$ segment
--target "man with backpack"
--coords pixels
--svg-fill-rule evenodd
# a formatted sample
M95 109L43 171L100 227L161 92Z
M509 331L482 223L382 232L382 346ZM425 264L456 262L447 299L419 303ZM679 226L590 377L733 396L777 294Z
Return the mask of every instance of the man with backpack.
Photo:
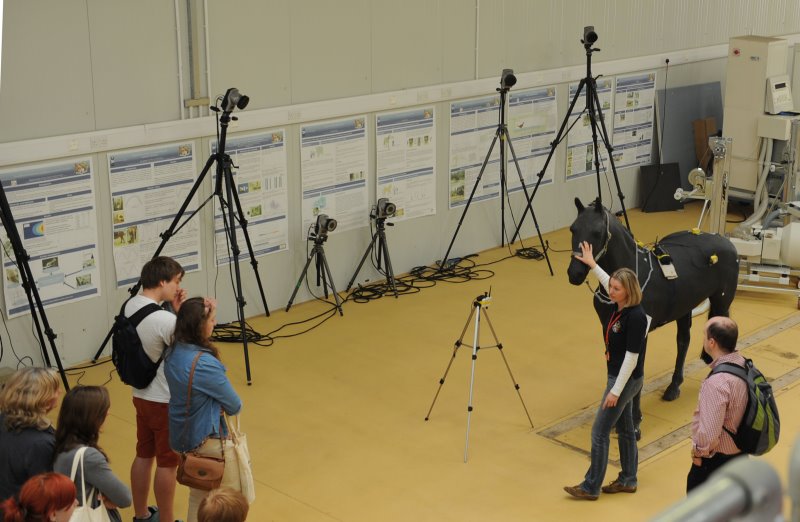
M143 388L133 387L133 401L136 411L137 439L136 456L131 467L131 486L134 511L134 521L147 520L153 522L173 520L173 507L178 457L171 449L169 443L168 416L169 390L161 362L165 348L171 344L176 322L176 313L186 299L186 291L179 287L185 271L178 262L169 257L162 256L151 259L143 266L141 274L142 292L128 300L123 307L123 315L129 319L149 305L166 303L170 304L174 313L161 309L148 312L135 327L145 353L153 363L159 363L155 377ZM156 470L154 478L154 490L158 510L147 505L154 458L156 463Z
M711 319L705 324L702 359L710 365L712 372L701 384L698 405L693 415L692 428L692 465L687 478L687 493L707 480L711 473L742 453L735 443L731 433L735 433L739 427L748 405L748 383L736 375L723 371L713 371L722 364L731 363L741 367L745 367L745 359L736 349L738 337L738 327L731 318L718 316Z

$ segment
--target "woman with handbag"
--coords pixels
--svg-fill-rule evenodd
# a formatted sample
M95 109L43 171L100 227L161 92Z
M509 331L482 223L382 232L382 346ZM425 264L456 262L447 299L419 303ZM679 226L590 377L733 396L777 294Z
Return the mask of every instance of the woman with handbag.
M24 483L17 497L12 496L0 504L0 519L6 522L69 522L77 504L75 485L69 478L59 473L49 472L33 476Z
M236 415L243 404L225 374L226 370L219 358L219 350L209 341L216 323L216 301L208 298L192 298L185 301L177 314L174 343L165 355L164 370L170 390L169 419L170 442L173 449L182 455L178 470L178 482L190 487L189 505L187 522L196 522L199 505L209 490L223 485L241 491L238 461L225 419L223 414ZM204 477L217 480L200 480ZM202 473L195 473L200 468Z
M58 405L61 394L61 382L53 371L43 368L30 367L18 370L10 377L0 392L0 500L17 494L24 483L32 476L52 470L55 441L54 429L47 414Z
M112 473L106 454L98 445L100 431L110 407L109 393L106 388L99 386L79 386L71 389L65 396L59 413L56 431L56 455L53 470L72 478L76 485L78 504L83 507L83 497L87 500L87 510L98 511L99 519L121 522L121 518L118 508L130 506L132 501L130 489Z

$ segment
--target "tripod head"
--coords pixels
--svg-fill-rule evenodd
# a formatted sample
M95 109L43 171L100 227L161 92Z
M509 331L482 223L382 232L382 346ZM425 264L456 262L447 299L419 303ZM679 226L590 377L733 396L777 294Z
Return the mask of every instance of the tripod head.
M491 294L491 286L489 292L485 292L481 295L477 296L473 302L473 306L477 308L478 307L488 307L492 299Z

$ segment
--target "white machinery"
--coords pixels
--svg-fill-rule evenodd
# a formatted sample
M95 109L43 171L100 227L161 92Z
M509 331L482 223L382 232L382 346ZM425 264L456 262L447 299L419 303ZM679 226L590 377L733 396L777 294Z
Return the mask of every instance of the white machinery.
M798 308L800 304L798 277L800 273L800 196L798 192L800 167L797 155L800 150L800 118L792 113L793 103L789 77L786 73L788 52L786 40L755 36L731 38L726 79L723 138L710 138L709 144L714 156L714 175L709 177L700 169L695 169L688 175L693 191L686 193L679 189L675 195L676 199L705 199L698 228L702 225L709 207L709 232L726 233L725 221L728 196L753 201L754 213L741 223L729 235L739 254L741 267L739 287L774 292L789 292L798 296Z

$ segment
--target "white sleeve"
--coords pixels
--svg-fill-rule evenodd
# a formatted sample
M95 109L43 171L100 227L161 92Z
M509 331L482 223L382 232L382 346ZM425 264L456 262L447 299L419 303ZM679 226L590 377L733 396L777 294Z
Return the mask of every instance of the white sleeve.
M614 385L610 391L613 394L618 397L620 396L631 375L637 364L639 354L627 351Z
M610 277L599 265L595 265L592 271L595 275L604 289L608 292L608 284Z

